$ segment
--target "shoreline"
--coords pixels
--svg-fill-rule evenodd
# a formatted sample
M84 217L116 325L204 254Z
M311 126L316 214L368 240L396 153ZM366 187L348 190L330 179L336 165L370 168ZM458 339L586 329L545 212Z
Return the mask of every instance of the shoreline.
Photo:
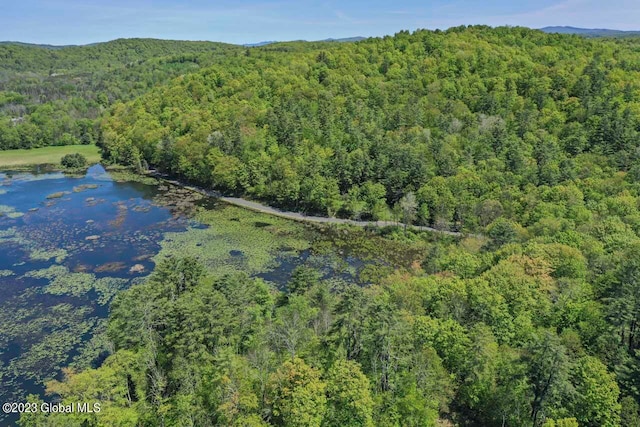
M253 211L294 221L313 224L346 225L364 228L405 227L403 223L395 221L361 221L349 219L311 215L293 211L287 211L258 202L238 197L223 196L220 192L196 186L173 178L167 175L154 170L139 173L134 171L130 168L114 165L103 166L107 172L111 171L126 170L138 175L151 177L173 185L181 187L219 200L225 203ZM60 172L72 174L80 172L63 168L60 164L47 163L45 164L24 164L14 167L0 167L0 171L31 172L36 168L46 168L48 172ZM476 234L436 229L432 227L411 224L406 227L414 231L429 232L454 237L482 237ZM97 162L92 165L101 164Z
M308 215L302 213L291 211L286 211L258 202L238 197L234 197L224 196L220 193L214 190L210 190L180 181L156 171L149 171L143 174L151 176L167 183L191 190L210 197L213 197L228 204L257 212L275 216L282 218L305 223L324 224L337 224L354 226L363 228L368 227L382 228L387 227L399 227L404 228L405 224L394 221L360 221L349 219ZM407 225L407 228L416 231L430 232L454 237L479 236L474 234L444 230L439 230L428 226L412 225Z

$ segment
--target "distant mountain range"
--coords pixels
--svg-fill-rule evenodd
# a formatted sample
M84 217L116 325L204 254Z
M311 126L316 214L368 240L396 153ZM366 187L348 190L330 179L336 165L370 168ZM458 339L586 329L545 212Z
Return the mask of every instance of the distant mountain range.
M548 26L538 29L546 33L573 34L588 37L629 37L640 36L640 30L636 31L629 31L610 29L603 29L583 28L568 26ZM5 45L10 44L31 47L36 47L55 50L69 47L94 45L100 43L93 43L85 45L56 45L28 43L13 41L0 41L0 45ZM314 42L356 42L366 39L366 37L355 36L357 37L339 38L329 38L321 40L317 40ZM283 42L271 40L269 41L263 41L255 43L248 43L241 46L246 47L258 47ZM295 40L298 41L307 41L305 40Z
M619 37L640 36L640 31L628 31L608 29L596 29L580 28L568 26L550 26L539 29L542 31L547 33L574 34L589 37Z
M359 37L337 38L338 39L331 38L320 40L315 41L317 42L355 42L360 41L366 39L365 37L361 37L357 36ZM263 41L256 43L245 44L242 46L249 47L256 47L265 46L270 44L279 43L279 41ZM299 41L307 41L305 40L296 40Z
M324 39L325 40L320 40L320 42L355 42L360 41L366 39L366 37L362 37L358 36L357 37L341 38L336 39L332 38Z
M38 44L28 43L13 41L0 41L0 45L15 45L29 47L36 47L55 50L64 48L78 46L76 45L60 45Z
M95 45L100 43L93 43L85 45L57 45L41 44L29 43L14 41L0 41L0 45L15 45L29 47L35 47L54 50L71 47L84 46L88 46ZM363 37L350 37L348 38L330 38L322 40L318 40L317 42L354 42L366 39ZM257 47L264 46L281 42L279 41L261 41L263 42L245 44L242 46L249 47ZM303 40L297 40L300 41L305 41Z
M274 43L278 43L278 41L263 41L261 42L244 44L243 46L248 47L259 47L269 45Z

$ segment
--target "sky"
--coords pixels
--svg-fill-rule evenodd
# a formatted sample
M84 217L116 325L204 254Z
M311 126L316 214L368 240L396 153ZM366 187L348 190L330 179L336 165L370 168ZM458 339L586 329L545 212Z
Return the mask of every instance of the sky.
M240 44L264 41L313 40L359 36L374 36L391 35L401 30L448 28L452 26L474 24L524 26L535 28L558 25L592 28L606 28L626 30L640 30L640 0L495 0L473 1L412 0L408 1L388 0L330 0L318 1L296 0L4 0L0 12L0 40L61 45L90 43L130 37L149 37L166 39L219 41Z

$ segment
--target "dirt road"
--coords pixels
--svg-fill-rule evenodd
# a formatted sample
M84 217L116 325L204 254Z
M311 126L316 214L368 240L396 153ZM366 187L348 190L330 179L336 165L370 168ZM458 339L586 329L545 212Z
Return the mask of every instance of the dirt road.
M226 203L255 211L296 221L312 223L343 224L361 227L378 227L397 226L404 227L403 223L392 221L360 221L330 217L326 217L306 215L298 212L285 211L257 202L235 197L230 197L224 196L213 190L208 190L168 178L158 173L151 173L151 175L171 184L183 187L218 199ZM469 234L445 230L439 230L432 227L413 225L407 227L414 230L431 232L460 237Z

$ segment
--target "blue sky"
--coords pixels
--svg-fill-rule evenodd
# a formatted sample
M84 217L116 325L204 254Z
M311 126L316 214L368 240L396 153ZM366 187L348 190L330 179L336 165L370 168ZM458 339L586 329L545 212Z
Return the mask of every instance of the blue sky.
M247 43L268 40L322 39L330 37L373 36L392 34L402 29L441 28L464 24L521 25L536 28L551 25L559 25L636 30L640 29L640 0L634 0L488 0L482 1L460 0L456 1L424 0L399 1L363 0L348 1L232 0L101 0L5 0L0 11L0 40L56 44L82 44L124 37L151 37L169 39L222 41L233 43Z

